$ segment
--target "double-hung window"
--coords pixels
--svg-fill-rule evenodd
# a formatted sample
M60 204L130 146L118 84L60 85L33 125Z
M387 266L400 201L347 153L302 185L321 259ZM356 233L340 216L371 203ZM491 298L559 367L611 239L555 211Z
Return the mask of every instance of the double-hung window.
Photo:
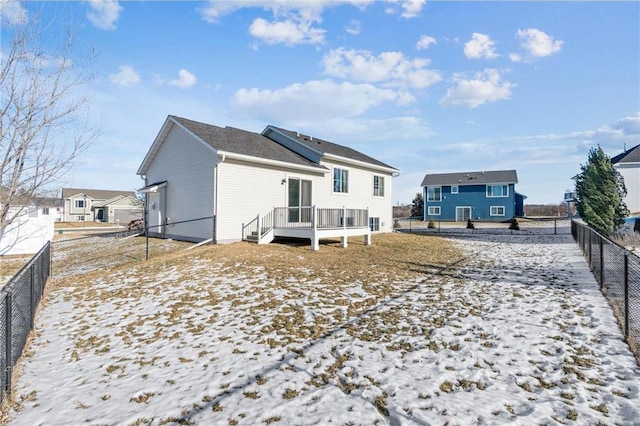
M442 188L440 187L427 187L427 201L434 202L438 202L442 200Z
M487 185L486 194L487 197L508 197L508 185Z
M333 193L348 193L348 170L339 168L334 166L333 173Z
M369 226L371 231L374 232L379 231L380 229L380 218L378 217L370 217L369 220Z
M374 175L373 178L373 196L378 197L384 197L384 176Z
M490 216L505 216L505 207L503 206L490 206Z
M428 209L428 216L437 216L441 215L441 207L439 206L429 206Z
M76 199L75 202L75 208L84 208L86 207L84 199Z

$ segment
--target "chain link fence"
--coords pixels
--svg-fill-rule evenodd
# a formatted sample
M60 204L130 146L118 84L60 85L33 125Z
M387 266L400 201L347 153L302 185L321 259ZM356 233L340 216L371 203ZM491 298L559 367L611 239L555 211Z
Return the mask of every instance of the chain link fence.
M516 218L515 224L512 220L500 222L494 221L471 221L471 225L466 221L455 222L431 220L423 221L422 217L394 218L394 230L401 232L413 232L433 234L501 234L524 235L530 234L543 235L569 235L571 232L571 219L565 217L546 219Z
M36 310L42 297L45 286L50 275L51 267L51 243L48 242L3 288L0 292L0 366L2 373L0 377L0 384L2 388L1 402L7 394L11 393L13 369L22 353L30 331L33 327Z
M147 260L154 256L195 246L193 242L187 242L176 239L176 229L181 232L178 226L198 226L203 229L206 235L212 235L214 223L214 217L208 217L176 222L168 222L162 225L144 228L142 227L109 233L98 233L77 238L60 239L53 242L52 257L52 277L56 279L77 276L94 271L113 268L134 262ZM208 242L214 239L199 238Z
M572 235L582 251L599 285L602 292L607 298L619 322L626 341L640 363L640 257L596 232L585 224L572 221Z

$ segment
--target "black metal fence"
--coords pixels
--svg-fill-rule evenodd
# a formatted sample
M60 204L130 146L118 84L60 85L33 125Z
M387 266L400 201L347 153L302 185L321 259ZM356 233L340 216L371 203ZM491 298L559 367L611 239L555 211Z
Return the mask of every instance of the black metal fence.
M640 257L596 232L585 224L572 221L572 235L584 254L603 293L607 298L621 327L625 339L640 363Z
M43 294L44 289L51 272L51 243L47 243L7 284L0 292L0 367L2 372L0 379L2 390L0 401L4 400L4 396L11 393L13 368L21 355L34 322L35 313Z
M401 232L404 231L426 233L456 234L461 233L500 234L530 234L567 235L571 232L570 219L565 217L551 218L517 218L515 224L510 221L471 221L471 227L467 221L461 221L457 222L447 221L429 220L425 221L420 217L407 217L405 218L394 218L394 229Z

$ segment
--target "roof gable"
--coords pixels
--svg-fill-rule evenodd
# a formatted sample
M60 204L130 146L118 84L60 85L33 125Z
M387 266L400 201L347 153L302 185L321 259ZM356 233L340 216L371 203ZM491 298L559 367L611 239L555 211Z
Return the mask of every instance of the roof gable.
M285 147L260 134L227 126L224 128L175 116L170 115L157 137L137 173L143 175L174 124L185 130L199 141L220 154L235 154L245 157L280 162L293 165L316 168L320 171L327 171L324 167Z
M518 183L516 170L501 170L498 171L464 172L453 173L433 174L426 174L421 185L423 186L462 185L473 185L496 184L514 184Z
M640 163L640 144L618 155L611 158L611 164L626 163Z

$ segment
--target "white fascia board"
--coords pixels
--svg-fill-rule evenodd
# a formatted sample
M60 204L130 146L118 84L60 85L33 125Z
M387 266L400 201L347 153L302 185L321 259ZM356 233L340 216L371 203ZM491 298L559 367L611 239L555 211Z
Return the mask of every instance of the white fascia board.
M341 162L356 165L365 168L376 170L388 173L395 177L399 175L400 171L396 169L388 167L385 167L362 161L352 159L340 156L325 153L323 156L323 159L331 160L335 160Z
M163 182L162 182L143 187L137 190L139 192L144 193L157 192L159 188L160 189L167 186L167 182L165 181Z
M318 173L329 173L329 170L325 168L316 167L294 164L281 161L266 159L247 155L223 151L218 151L217 154L224 158L229 158L254 163L275 166L277 167L293 169Z

